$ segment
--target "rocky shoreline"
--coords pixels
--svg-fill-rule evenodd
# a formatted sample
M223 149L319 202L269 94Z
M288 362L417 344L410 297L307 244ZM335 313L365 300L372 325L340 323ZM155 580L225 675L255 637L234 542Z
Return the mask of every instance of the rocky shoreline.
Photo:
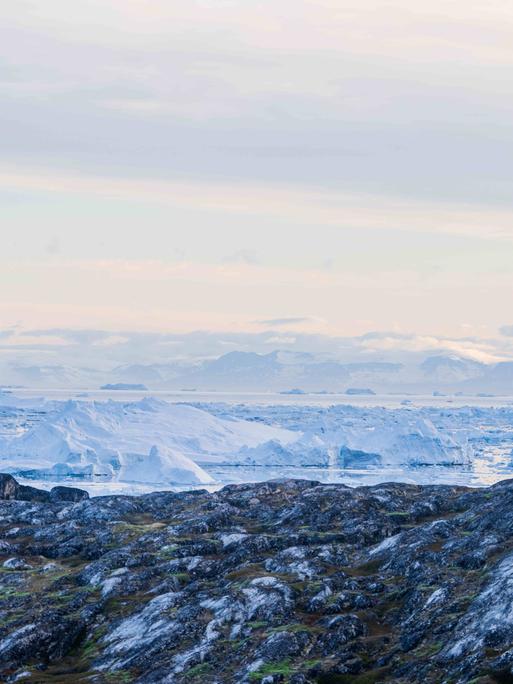
M9 475L0 475L0 678L2 682L122 683L155 684L190 683L328 684L513 682L513 480L480 489L451 486L420 486L394 483L354 488L302 480L286 480L228 486L217 492L160 492L139 496L108 496L91 498L79 488L55 487L50 493L20 485Z

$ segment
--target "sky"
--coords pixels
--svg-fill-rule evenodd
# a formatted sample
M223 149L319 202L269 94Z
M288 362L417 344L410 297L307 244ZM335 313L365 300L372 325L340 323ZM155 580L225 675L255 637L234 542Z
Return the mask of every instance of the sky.
M0 350L66 345L75 331L96 331L114 347L129 335L187 335L195 331L256 337L272 330L278 346L311 335L332 339L357 338L377 330L376 346L444 346L491 361L509 357L513 319L510 305L513 281L513 5L499 0L395 0L187 0L18 0L3 7L0 34L0 325L5 341Z

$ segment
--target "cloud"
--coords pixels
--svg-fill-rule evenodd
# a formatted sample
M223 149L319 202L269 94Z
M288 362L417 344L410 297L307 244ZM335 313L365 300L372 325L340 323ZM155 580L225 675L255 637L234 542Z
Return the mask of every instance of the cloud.
M499 331L501 335L509 337L513 337L513 325L505 325L500 328Z
M256 251L249 249L241 249L228 256L226 256L223 260L224 263L242 263L252 265L256 265L260 264L260 260Z
M155 333L132 330L121 330L116 333L107 330L59 329L57 341L55 328L19 332L16 344L0 345L1 353L36 364L41 363L50 355L58 355L58 362L63 365L105 368L134 363L151 364L195 362L224 355L228 349L268 353L269 349L286 346L297 352L304 352L349 363L368 360L369 356L382 360L404 361L413 358L417 361L432 353L454 355L488 364L513 359L513 344L507 339L451 338L384 331L378 331L355 337L347 337L302 333L271 335L267 332L232 332L220 331L181 333Z
M98 347L108 347L121 345L126 344L130 342L130 338L122 335L109 335L95 342L94 345Z
M26 329L60 329L64 320L73 329L108 330L115 335L126 329L157 333L185 333L197 330L255 332L255 325L279 330L316 333L346 338L359 335L370 329L387 329L392 321L396 330L412 330L429 338L432 332L447 339L469 338L469 323L478 337L492 336L504 314L500 299L503 293L513 288L513 273L485 271L477 278L474 270L442 270L426 278L422 272L397 268L388 270L388 262L367 271L331 270L237 263L174 262L161 259L26 259L5 261L0 272L0 288L12 294L0 302L0 317L5 327L21 320ZM299 301L304 312L315 312L315 316L284 316L283 312L297 312ZM308 318L301 322L291 323L289 318Z
M49 337L47 336L56 337L66 340L69 345L93 345L109 337L111 333L106 331L91 329L79 329L56 327L57 328L39 329L26 329L25 334L34 338Z
M48 242L45 246L45 250L48 254L53 255L59 254L61 250L61 242L59 236L53 236Z
M453 354L485 364L491 364L511 359L511 350L502 349L499 343L493 340L459 339L454 339L423 335L405 334L385 332L374 332L360 337L362 348L374 351L395 351L421 353L434 351Z
M326 0L314 3L304 0L221 2L167 0L154 2L79 0L72 5L62 0L46 0L44 14L34 2L11 2L3 14L0 39L6 59L2 73L5 155L19 168L30 159L36 169L53 159L65 172L73 168L112 176L115 169L145 169L140 175L175 178L223 178L254 183L266 178L276 183L329 186L344 192L392 194L474 204L476 196L507 200L511 195L511 164L502 151L511 141L512 96L502 85L513 63L511 13L504 3L450 2L435 0L427 10L418 3Z
M264 341L265 343L271 345L293 345L296 343L297 339L294 337L277 336L273 336Z
M28 348L39 349L42 347L61 347L69 345L69 341L61 336L39 334L35 335L25 334L21 332L14 335L8 336L5 342L1 346L5 348L7 347L18 348Z
M445 202L430 202L383 195L343 192L329 188L268 182L239 182L233 183L201 180L191 181L164 180L158 177L127 178L120 176L105 176L57 171L51 169L39 170L9 167L0 165L0 186L6 189L34 193L44 193L115 199L130 202L147 202L187 209L201 209L224 214L272 216L332 227L365 230L381 230L471 236L484 240L513 240L513 207L496 208L485 204L472 206ZM239 249L227 258L231 262L258 263L258 256L254 250Z
M270 329L304 329L348 338L372 328L408 327L430 339L430 333L456 340L464 320L495 333L501 321L500 297L513 286L513 160L503 152L513 145L513 93L503 87L513 66L513 14L507 3L433 0L427 10L422 3L342 0L217 0L127 0L46 0L45 5L29 0L7 3L2 16L2 158L0 186L4 194L20 199L7 205L8 235L1 245L0 291L12 293L0 303L2 327L19 320L34 328L80 327L121 329L255 331L255 319L266 316ZM303 311L318 314L319 319L299 320ZM298 313L296 322L279 318L284 313ZM492 349L473 350L472 354L496 354ZM85 344L86 332L71 344ZM59 244L58 234L66 237L65 249ZM93 345L110 337L91 337Z
M283 318L266 319L257 321L256 322L260 325L271 327L282 327L292 325L296 325L308 323L317 320L310 317L285 317Z

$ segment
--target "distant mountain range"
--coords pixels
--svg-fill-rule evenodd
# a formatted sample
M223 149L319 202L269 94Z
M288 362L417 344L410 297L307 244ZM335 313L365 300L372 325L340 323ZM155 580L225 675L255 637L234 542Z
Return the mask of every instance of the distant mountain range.
M299 355L275 351L265 355L242 352L232 352L212 361L208 361L179 379L182 384L204 390L223 388L229 390L268 391L282 391L292 388L298 388L308 391L341 391L352 385L365 386L369 382L382 384L398 374L402 368L401 364L378 362L344 364L336 361L320 360L309 354Z
M177 389L192 389L200 391L270 392L285 392L294 388L307 392L344 392L355 387L367 389L377 393L384 392L440 393L451 392L513 394L513 362L505 362L489 365L453 355L434 355L412 360L410 356L404 363L385 360L344 362L307 353L289 352L276 350L266 354L238 351L231 352L214 359L197 362L176 362L164 364L139 364L119 366L109 370L53 365L44 366L12 364L3 368L0 377L0 385L45 388L97 389L107 384L144 385L150 390Z

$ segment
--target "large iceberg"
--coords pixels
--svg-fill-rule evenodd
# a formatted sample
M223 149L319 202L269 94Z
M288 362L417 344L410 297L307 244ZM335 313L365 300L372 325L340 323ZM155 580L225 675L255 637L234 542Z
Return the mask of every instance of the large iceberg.
M297 438L299 434L284 429L238 419L231 420L214 416L203 410L184 405L176 405L153 399L145 399L135 403L107 402L69 401L52 408L40 422L23 434L0 442L0 463L2 470L32 476L67 476L100 477L125 481L190 484L211 482L211 478L198 463L205 463L230 460L243 447L253 447L270 440L281 440L284 444Z

